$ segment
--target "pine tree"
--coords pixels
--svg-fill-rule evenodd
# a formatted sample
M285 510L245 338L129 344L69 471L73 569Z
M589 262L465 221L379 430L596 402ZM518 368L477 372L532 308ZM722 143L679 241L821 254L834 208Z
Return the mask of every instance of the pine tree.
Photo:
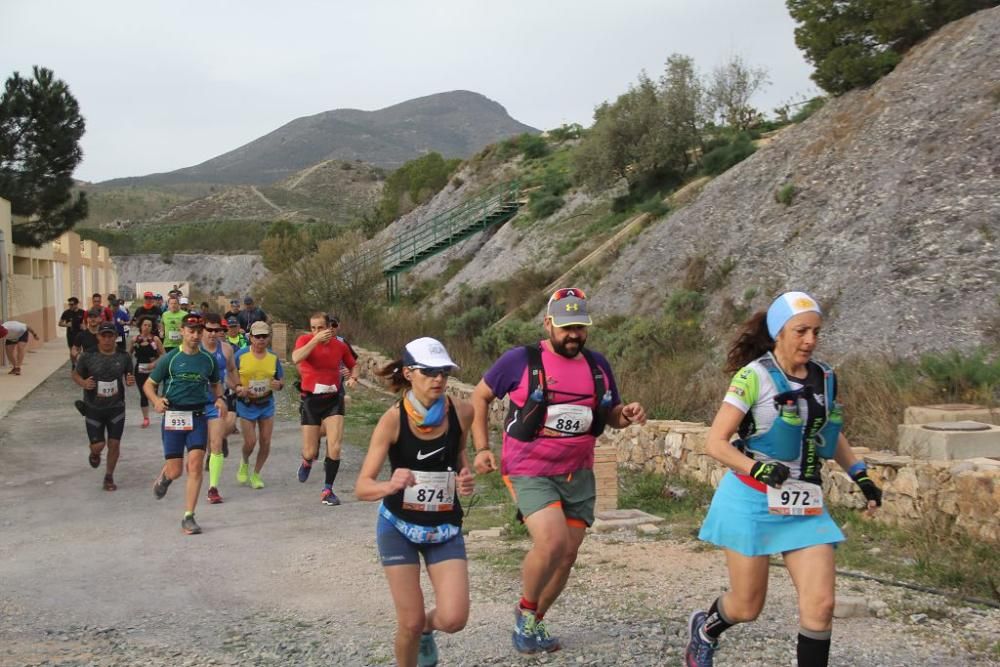
M85 130L85 122L79 111L79 106L66 83L55 78L51 70L35 65L32 79L23 78L16 72L7 80L0 102L0 196L11 201L12 214L26 220L15 222L12 230L14 244L37 247L69 230L87 215L88 207L84 192L72 197L73 171L83 156L79 142Z

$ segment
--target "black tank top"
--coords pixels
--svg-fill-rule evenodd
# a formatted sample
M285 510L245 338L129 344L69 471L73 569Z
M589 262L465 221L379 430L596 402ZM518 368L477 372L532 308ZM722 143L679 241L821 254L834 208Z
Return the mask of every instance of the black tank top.
M133 353L138 363L146 364L151 362L156 357L157 351L152 342L156 337L150 337L138 336L134 341Z
M400 400L398 405L400 414L400 428L398 440L389 448L389 460L391 469L404 468L418 471L439 472L451 470L458 474L461 434L461 425L454 406L448 398L448 428L442 435L430 440L418 439L409 427L409 418ZM402 509L404 491L383 498L384 506L396 516L405 521L419 525L432 526L444 524L461 525L463 515L456 490L455 502L452 510L431 512Z

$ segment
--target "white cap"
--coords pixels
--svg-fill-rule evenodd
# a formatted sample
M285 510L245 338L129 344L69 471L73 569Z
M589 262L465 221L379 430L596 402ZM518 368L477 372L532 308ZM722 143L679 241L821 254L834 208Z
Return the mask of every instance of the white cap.
M407 343L403 352L403 365L407 367L426 368L450 368L459 369L458 365L453 362L442 343L434 338L422 337Z
M179 300L179 304L184 305L189 304L189 300L188 297L183 297L182 295Z

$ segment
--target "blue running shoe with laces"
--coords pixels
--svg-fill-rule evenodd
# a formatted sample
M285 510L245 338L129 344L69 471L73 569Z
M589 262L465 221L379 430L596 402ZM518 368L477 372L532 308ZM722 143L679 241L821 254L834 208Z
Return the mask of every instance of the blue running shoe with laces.
M536 627L537 621L534 612L517 607L515 612L516 618L515 626L512 635L512 642L515 648L519 653L528 654L533 654L539 652L538 642L536 632Z
M438 663L438 653L435 640L434 641L433 632L429 632L421 634L418 653L418 667L436 667Z
M297 472L298 479L301 483L305 483L308 480L311 470L312 463L302 460L298 469L298 474Z
M689 642L687 646L685 657L685 666L690 667L714 667L714 654L718 647L718 642L709 641L703 636L702 631L708 615L703 611L694 611L689 618Z
M561 644L559 639L549 634L543 621L536 618L535 627L535 635L537 650L541 652L554 652L561 649Z

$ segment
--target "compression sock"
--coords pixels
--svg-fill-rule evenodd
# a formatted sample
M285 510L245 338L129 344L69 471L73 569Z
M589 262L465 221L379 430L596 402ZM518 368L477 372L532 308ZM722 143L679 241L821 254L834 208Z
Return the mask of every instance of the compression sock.
M710 608L705 622L703 627L703 631L707 638L711 641L717 640L723 632L734 625L735 623L728 619L723 610L721 602L721 596L713 602Z
M832 631L815 631L800 627L797 645L797 663L799 667L828 667Z
M192 511L186 511L184 514L184 518L194 517L194 512Z
M209 456L210 487L218 487L224 463L224 455L221 453L211 453Z
M331 488L334 482L340 467L340 459L332 459L327 456L324 460L324 466L325 480L324 485Z
M530 601L522 596L519 603L519 609L525 610L533 612L537 612L537 602Z

